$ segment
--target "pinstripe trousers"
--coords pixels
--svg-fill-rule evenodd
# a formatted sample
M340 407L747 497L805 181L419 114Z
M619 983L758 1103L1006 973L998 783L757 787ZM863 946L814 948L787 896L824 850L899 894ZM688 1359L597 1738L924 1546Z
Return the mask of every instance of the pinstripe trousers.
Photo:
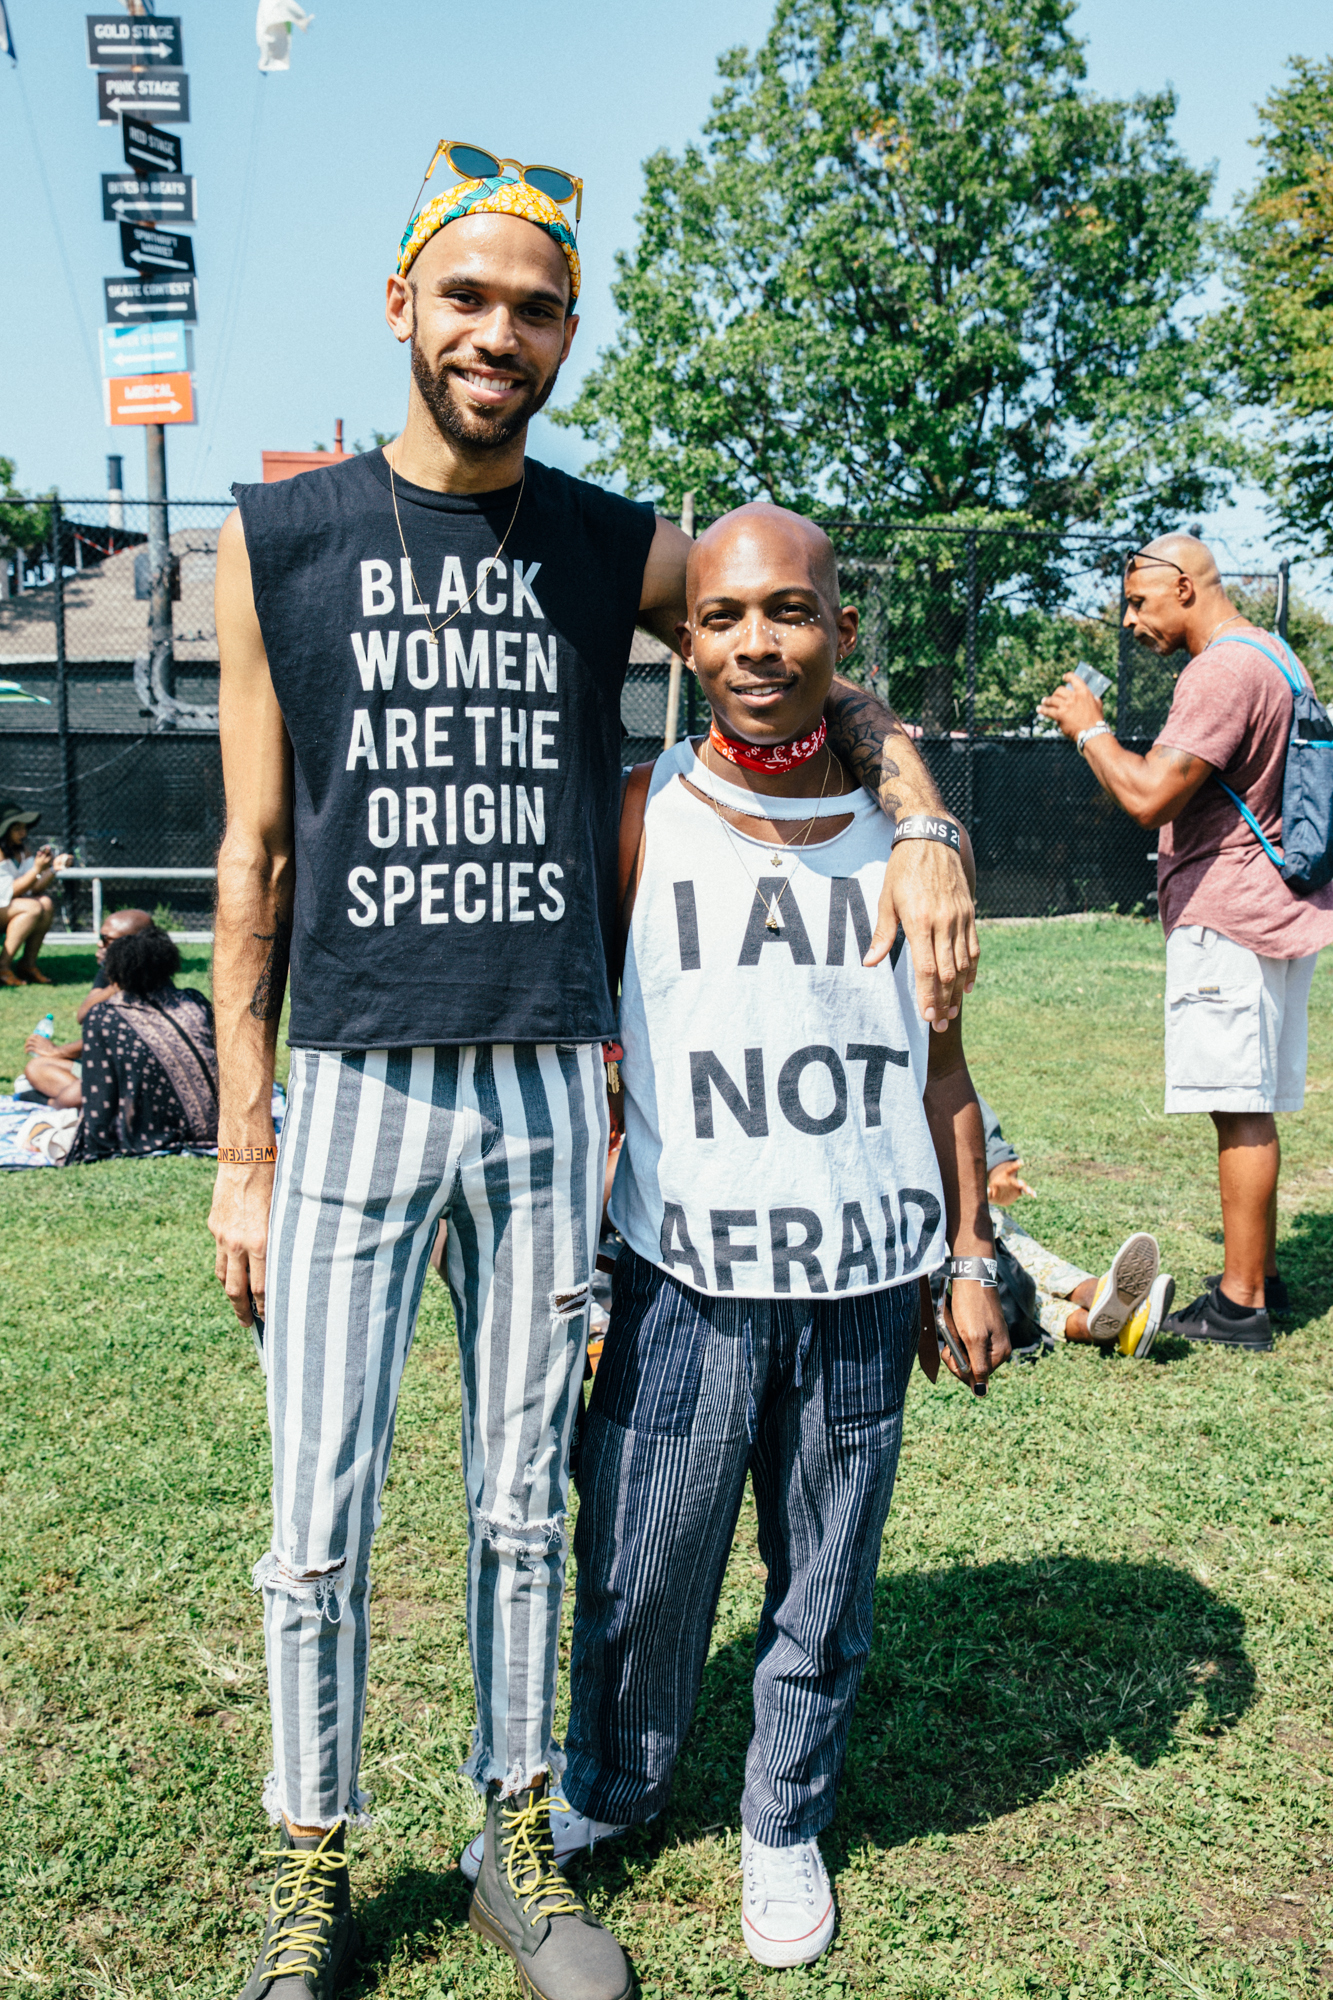
M270 1815L314 1826L362 1816L370 1801L358 1784L369 1644L370 1557L390 1455L398 1394L439 1219L449 1221L447 1271L461 1350L463 1468L468 1520L467 1620L478 1716L465 1775L514 1789L564 1762L552 1739L571 1432L580 1389L608 1133L604 1073L598 1045L518 1045L334 1053L294 1050L271 1215L264 1356L273 1454L273 1540L253 1579L262 1591L275 1764L263 1792Z
M740 1808L751 1836L776 1847L811 1839L832 1820L851 1716L871 1640L873 1588L901 1442L902 1410L919 1332L915 1283L834 1300L746 1299L702 1295L625 1249L616 1262L611 1321L582 1438L578 1470L577 1577L565 1791L574 1809L612 1824L642 1821L665 1805L676 1758L696 1707L718 1597L749 1470L768 1584L757 1635L753 1721Z

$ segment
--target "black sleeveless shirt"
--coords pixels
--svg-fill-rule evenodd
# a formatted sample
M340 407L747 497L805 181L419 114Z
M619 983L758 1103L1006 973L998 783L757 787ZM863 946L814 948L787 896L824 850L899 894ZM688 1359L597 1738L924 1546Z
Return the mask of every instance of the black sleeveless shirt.
M395 479L406 562L380 450L276 484L235 486L268 662L294 755L295 889L289 1042L294 1046L345 1050L484 1042L597 1040L615 1031L605 946L614 933L621 751L620 696L655 522L652 510L529 460L515 524L497 559L520 489L470 497L432 492Z

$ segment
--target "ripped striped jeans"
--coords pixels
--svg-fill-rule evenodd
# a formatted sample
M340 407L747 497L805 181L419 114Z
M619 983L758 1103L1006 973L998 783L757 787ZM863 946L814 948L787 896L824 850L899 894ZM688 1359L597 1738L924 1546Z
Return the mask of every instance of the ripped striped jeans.
M370 1554L392 1442L398 1394L439 1219L449 1222L446 1266L461 1348L463 1470L468 1519L467 1622L478 1716L465 1775L514 1789L564 1765L551 1733L565 1559L569 1443L580 1392L608 1132L603 1065L598 1045L520 1044L341 1053L294 1050L271 1216L264 1348L274 1473L272 1545L253 1577L262 1592L275 1765L263 1789L268 1813L311 1827L363 1816L370 1802L359 1781L369 1642Z

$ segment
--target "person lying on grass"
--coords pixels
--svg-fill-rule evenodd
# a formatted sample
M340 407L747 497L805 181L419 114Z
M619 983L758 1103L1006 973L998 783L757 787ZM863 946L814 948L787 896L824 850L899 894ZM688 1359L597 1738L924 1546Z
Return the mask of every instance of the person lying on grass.
M1157 1241L1149 1232L1134 1232L1120 1245L1107 1271L1099 1278L1047 1249L1004 1212L1016 1199L1035 1192L1021 1176L1022 1159L1003 1135L997 1115L983 1097L979 1101L985 1131L988 1197L996 1243L998 1290L1016 1357L1035 1360L1059 1340L1096 1344L1142 1360L1147 1358L1175 1295L1174 1277L1161 1271Z
M681 647L714 711L708 738L680 744L631 776L620 823L625 953L620 1019L626 1130L610 1211L625 1244L615 1266L612 1315L582 1444L571 1715L563 1791L551 1829L560 1852L650 1818L663 1807L694 1707L747 1472L753 1480L768 1587L759 1630L752 1733L742 1805L743 1940L761 1965L810 1963L828 1946L836 1917L817 1838L832 1818L851 1716L870 1642L873 1582L898 1459L905 1390L919 1338L919 1281L955 1251L954 1313L978 1394L1010 1348L994 1285L980 1112L964 1064L927 1083L957 1030L935 1037L915 1006L912 957L901 935L886 962L864 967L877 891L895 831L831 751L821 713L836 665L854 648L858 615L840 602L834 553L824 533L785 509L756 504L723 517L691 551ZM948 823L900 820L897 836L958 840Z

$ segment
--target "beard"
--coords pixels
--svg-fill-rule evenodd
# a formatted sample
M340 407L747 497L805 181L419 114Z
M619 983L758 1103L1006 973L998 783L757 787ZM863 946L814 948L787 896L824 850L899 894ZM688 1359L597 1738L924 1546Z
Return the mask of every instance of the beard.
M411 370L416 386L440 433L460 445L485 452L511 444L550 397L558 377L558 364L544 383L528 370L520 370L523 379L519 406L510 414L490 416L462 408L456 397L452 376L465 370L467 364L450 358L433 371L413 334L410 345Z

